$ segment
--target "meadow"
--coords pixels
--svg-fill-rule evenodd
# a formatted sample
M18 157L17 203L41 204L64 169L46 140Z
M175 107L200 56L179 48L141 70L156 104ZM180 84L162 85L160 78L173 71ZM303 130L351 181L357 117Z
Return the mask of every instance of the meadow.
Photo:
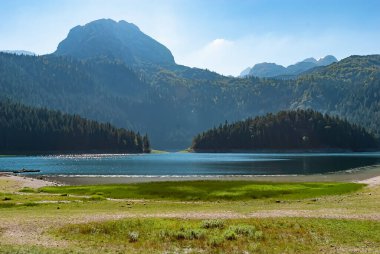
M243 181L190 181L188 182L163 182L115 185L71 186L45 187L38 189L25 188L15 189L15 184L0 182L3 187L0 197L0 253L379 253L380 245L380 186L368 187L362 184L350 183L270 183Z

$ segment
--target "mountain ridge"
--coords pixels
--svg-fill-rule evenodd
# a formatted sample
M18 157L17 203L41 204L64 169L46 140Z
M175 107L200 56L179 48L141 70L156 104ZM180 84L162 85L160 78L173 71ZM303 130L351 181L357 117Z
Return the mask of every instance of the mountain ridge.
M114 60L121 60L130 65L134 66L138 66L146 64L167 65L171 65L175 64L174 58L169 49L149 36L141 32L139 28L135 25L122 20L118 22L110 19L100 19L88 23L83 26L77 26L71 29L65 39L59 43L57 49L53 54L59 56L70 56L82 59L103 58L105 57Z
M313 68L322 66L326 66L338 61L333 55L328 55L324 57L317 60L313 57L307 58L301 61L286 67L279 65L275 63L270 63L266 62L255 64L252 68L249 67L240 73L239 77L254 76L264 78L268 78L280 76L293 76L298 75ZM248 75L247 73L247 69L249 69Z

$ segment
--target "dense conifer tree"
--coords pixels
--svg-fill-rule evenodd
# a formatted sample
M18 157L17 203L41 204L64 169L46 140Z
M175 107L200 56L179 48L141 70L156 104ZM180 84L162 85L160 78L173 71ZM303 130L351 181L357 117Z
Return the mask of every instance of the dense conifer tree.
M10 154L21 153L54 152L92 152L122 152L135 153L150 152L148 136L144 136L144 142L140 135L128 130L114 127L108 123L100 123L82 118L77 115L72 115L64 114L58 111L54 111L29 107L19 104L12 103L9 101L0 101L0 153L6 153Z
M354 151L373 149L378 148L378 143L374 136L358 125L352 124L335 116L324 115L318 112L311 110L297 110L295 111L282 111L276 114L269 113L267 115L249 119L231 124L226 123L196 136L193 140L192 148L196 151L217 151L240 150L271 149L342 149Z

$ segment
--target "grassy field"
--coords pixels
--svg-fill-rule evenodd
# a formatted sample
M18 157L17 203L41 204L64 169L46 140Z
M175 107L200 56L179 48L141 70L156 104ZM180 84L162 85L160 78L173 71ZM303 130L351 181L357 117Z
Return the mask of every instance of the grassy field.
M239 181L185 181L181 182L160 182L132 184L112 185L78 186L48 187L40 189L41 192L51 193L102 196L107 198L124 199L154 199L167 200L198 201L233 200L233 201L246 200L269 198L298 199L317 197L327 195L337 195L346 193L356 191L363 187L364 185L352 183L278 183Z
M51 187L38 190L24 189L20 192L13 192L15 185L8 182L0 194L0 253L380 253L380 186L369 188L359 184L327 183L306 184L238 182L198 181L194 182L173 182L141 184L64 187Z
M186 249L191 253L199 253L203 251L207 253L241 253L245 252L254 253L273 253L274 247L280 252L297 253L304 253L317 250L321 252L335 251L338 244L340 252L348 252L365 247L369 250L376 250L380 241L380 230L380 223L373 223L366 221L354 221L340 220L288 218L289 219L275 219L212 220L148 219L131 219L99 223L91 223L66 226L55 232L56 236L69 241L78 249L85 248L96 250L122 250L132 253L152 253L168 251L174 253Z

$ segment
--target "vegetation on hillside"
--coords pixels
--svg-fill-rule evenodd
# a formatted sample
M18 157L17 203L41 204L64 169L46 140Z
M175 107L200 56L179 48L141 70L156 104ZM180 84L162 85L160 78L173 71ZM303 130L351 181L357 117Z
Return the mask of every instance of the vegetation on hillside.
M368 150L378 148L378 142L374 136L367 132L364 128L351 124L347 121L311 110L297 110L295 111L282 111L276 114L269 114L237 122L230 124L226 123L197 135L193 140L192 149L196 151L217 151L240 150L271 149L342 149L354 151Z
M254 116L286 109L310 108L322 112L347 118L350 122L359 124L376 134L380 133L380 55L362 56L353 56L331 65L314 70L293 80L225 77L212 72L178 65L162 66L152 66L147 64L134 70L123 62L106 58L81 61L63 57L45 56L19 56L2 53L0 57L0 94L28 105L41 106L83 116L92 119L110 122L116 126L148 133L154 146L160 148L187 147L191 142L191 138L198 133L227 120L231 122Z
M4 154L48 152L64 152L87 151L110 152L128 152L135 153L150 152L149 141L147 136L142 137L140 134L124 129L119 129L114 127L108 123L100 123L82 118L76 115L70 115L61 113L61 112L29 107L19 104L12 103L8 101L0 102L0 152Z

